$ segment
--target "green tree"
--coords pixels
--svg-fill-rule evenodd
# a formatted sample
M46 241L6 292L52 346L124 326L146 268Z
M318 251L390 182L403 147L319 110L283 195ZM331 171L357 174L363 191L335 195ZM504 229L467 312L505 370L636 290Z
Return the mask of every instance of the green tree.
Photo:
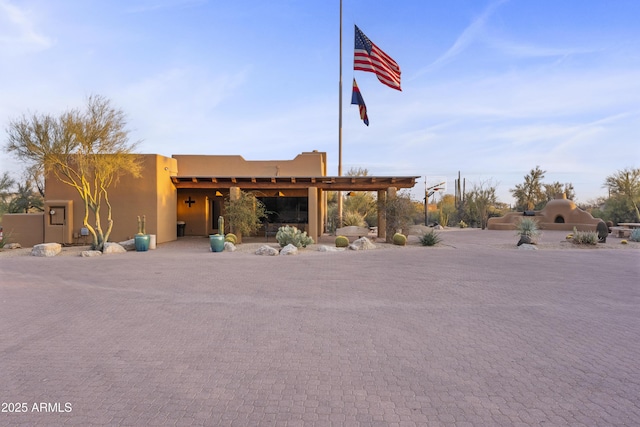
M451 218L456 214L457 210L455 204L455 196L451 194L445 194L438 203L437 205L439 213L439 224L444 227L448 226Z
M474 184L470 192L465 195L466 204L470 217L473 218L474 222L479 223L483 230L486 228L488 220L494 207L497 202L496 187L491 181L484 181L477 184Z
M404 191L396 194L396 197L387 197L385 201L380 208L384 210L386 217L386 241L391 243L394 234L400 230L404 231L406 234L406 230L415 223L415 219L417 215L417 210L416 203L412 201L409 193Z
M543 179L546 172L537 166L529 172L529 174L524 177L524 184L518 184L512 189L510 191L516 200L516 204L517 210L531 210L543 203L546 203L546 198L541 180Z
M32 211L43 211L44 202L42 197L38 192L33 190L31 182L28 181L23 184L18 184L18 190L10 202L8 208L8 212L13 213L28 213Z
M9 173L5 171L0 179L0 216L9 211L9 205L14 193L13 190L16 184L16 181L10 177Z
M618 171L612 175L606 177L604 185L609 191L610 195L626 200L629 206L631 206L635 214L636 221L640 221L640 212L638 206L640 202L640 168L625 168L625 169Z
M620 196L614 195L614 196L607 198L600 207L592 208L590 213L596 218L600 218L606 221L611 221L616 224L627 222L636 222L636 213L634 208L628 199Z
M239 199L233 200L229 199L225 200L225 214L228 218L232 232L237 235L238 243L240 243L243 235L250 235L255 234L262 225L262 219L267 216L265 205L261 201L256 198L255 193L240 191Z
M551 200L555 199L557 194L565 194L567 199L571 200L575 200L575 190L572 183L568 183L562 184L557 181L551 184L543 184L545 196L547 202Z
M370 226L377 226L377 206L376 201L371 192L361 191L348 193L344 203L344 221L345 225L359 225L364 226L365 224L347 224L347 219L351 216L361 218L363 222Z
M109 189L117 184L119 178L125 174L130 174L136 177L140 176L139 157L133 154L136 144L129 143L125 115L122 110L114 108L109 100L101 96L95 95L88 97L84 111L75 109L64 112L59 116L36 114L21 117L11 121L7 130L8 142L4 149L31 168L43 171L75 189L84 203L83 226L88 229L92 237L92 246L98 250L102 250L110 235L113 226L112 209L108 195ZM106 209L105 219L102 208Z

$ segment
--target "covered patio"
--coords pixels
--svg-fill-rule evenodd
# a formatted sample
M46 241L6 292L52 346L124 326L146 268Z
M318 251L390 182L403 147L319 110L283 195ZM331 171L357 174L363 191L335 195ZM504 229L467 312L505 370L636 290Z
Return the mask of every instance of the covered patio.
M199 217L193 217L189 219L202 223L205 227L199 227L203 234L217 232L217 218L223 212L223 200L227 198L232 201L239 197L241 191L256 193L257 197L271 203L278 199L284 200L297 198L300 202L293 203L295 215L287 215L282 223L290 223L304 229L315 240L326 231L327 221L327 191L341 192L376 191L379 201L384 201L388 197L394 197L398 189L412 188L419 176L249 176L213 176L177 175L170 177L178 193L178 217L188 218L193 204L203 199L205 209L198 209ZM378 212L378 237L385 238L385 229L386 219L383 213Z

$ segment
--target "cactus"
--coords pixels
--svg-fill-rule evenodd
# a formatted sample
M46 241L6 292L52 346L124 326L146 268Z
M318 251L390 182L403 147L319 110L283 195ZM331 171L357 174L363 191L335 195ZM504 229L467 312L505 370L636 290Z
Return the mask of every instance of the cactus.
M276 239L281 247L284 247L288 244L292 244L298 248L305 247L310 244L313 244L314 242L312 238L308 236L306 232L303 232L294 226L284 226L279 228L276 234Z
M237 237L235 234L229 233L225 235L225 242L229 242L234 244L235 245L237 241ZM222 218L221 216L220 218Z
M224 235L224 218L223 216L219 216L218 221L218 234L220 234Z
M146 217L144 214L141 218L141 216L137 216L138 228L138 235L142 235L146 234Z
M336 247L341 247L339 248L346 247L349 245L349 241L347 237L343 236L337 236L335 240L335 243Z
M400 233L395 233L393 237L393 244L402 246L406 245L407 239L408 238L404 235Z
M432 230L430 231L425 233L420 237L420 241L421 245L426 246L434 246L441 242L441 238L439 234Z

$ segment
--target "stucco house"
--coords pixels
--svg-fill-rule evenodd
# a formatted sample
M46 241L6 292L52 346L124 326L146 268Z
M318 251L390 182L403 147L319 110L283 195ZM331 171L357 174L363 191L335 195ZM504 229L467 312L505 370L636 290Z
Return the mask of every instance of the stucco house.
M142 161L142 178L124 177L108 192L113 211L114 226L109 241L121 241L130 238L137 232L137 215L146 215L146 232L156 235L157 244L178 239L178 222L183 222L184 236L204 236L218 232L218 217L224 214L224 199L236 199L242 191L251 191L264 203L270 213L267 222L274 224L291 224L303 229L315 240L326 230L327 191L377 191L380 199L402 188L412 188L419 176L396 176L339 177L327 175L326 152L302 152L292 160L271 160L249 161L238 155L173 155L169 157L156 154L140 154ZM56 242L64 244L77 244L89 241L82 231L83 203L75 189L53 178L48 178L45 183L45 195L44 214L8 214L3 217L4 234L24 246L47 242ZM384 227L378 227L379 235L383 237ZM383 225L384 218L378 218Z

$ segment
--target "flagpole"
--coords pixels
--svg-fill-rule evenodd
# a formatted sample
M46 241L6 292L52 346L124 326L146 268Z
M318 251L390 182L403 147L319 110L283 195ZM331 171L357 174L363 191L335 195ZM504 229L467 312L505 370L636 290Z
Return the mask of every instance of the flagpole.
M342 66L343 68L342 59L343 54L342 51L342 27L343 15L342 0L340 0L340 7L339 44L340 42L339 53L340 56L339 61L339 130L338 140L339 139L338 168L338 176L342 176L342 95L343 92L342 87ZM342 227L342 219L343 215L342 208L342 195L340 191L337 193L338 199L338 227Z

